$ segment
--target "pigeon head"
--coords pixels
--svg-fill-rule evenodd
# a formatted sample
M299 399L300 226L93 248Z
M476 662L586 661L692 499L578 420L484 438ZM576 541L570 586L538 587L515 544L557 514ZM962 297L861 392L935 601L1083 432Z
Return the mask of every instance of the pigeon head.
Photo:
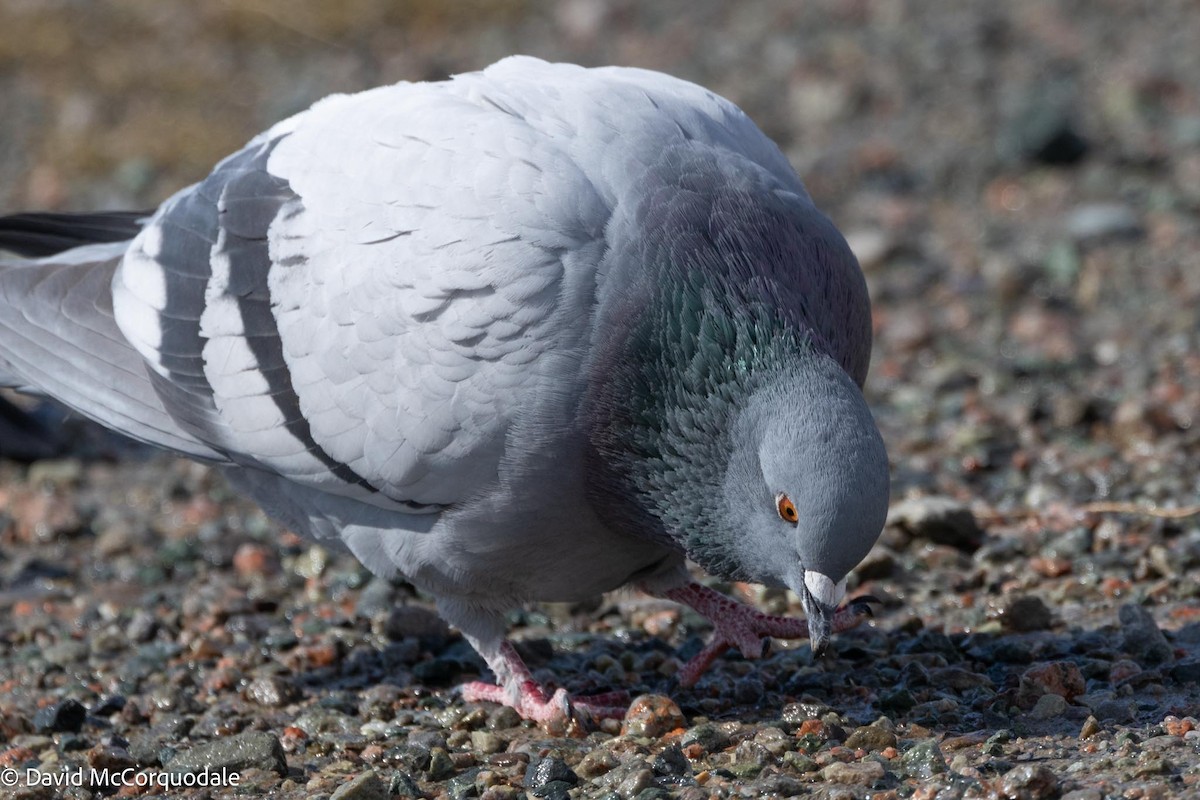
M807 334L758 309L732 311L711 295L682 309L691 320L675 326L648 314L641 325L654 333L613 369L599 390L595 504L615 525L672 543L713 575L791 588L801 599L807 612L814 651L820 651L829 637L833 612L844 596L846 574L867 554L881 532L886 514L889 486L886 451L876 425L856 381Z
M722 507L714 510L715 523L694 547L703 550L712 545L707 539L715 535L727 540L742 571L760 583L787 586L799 596L805 608L813 650L820 653L829 637L833 612L845 596L846 574L868 553L880 534L886 516L889 484L886 455L881 438L859 389L833 360L812 351L795 358L790 372L752 392L748 403L736 414L731 430L731 449L721 488Z
M609 277L610 302L602 303L598 323L604 345L593 363L585 411L594 450L592 464L593 506L616 527L671 544L716 576L790 587L801 597L808 613L814 650L828 639L833 611L844 595L845 575L868 553L884 526L888 495L887 458L881 438L861 391L870 355L871 324L865 280L850 249L830 221L799 195L733 186L751 178L717 175L698 157L675 154L688 168L685 173L706 176L710 191L704 194L650 175L640 235L610 257L614 264L635 267Z

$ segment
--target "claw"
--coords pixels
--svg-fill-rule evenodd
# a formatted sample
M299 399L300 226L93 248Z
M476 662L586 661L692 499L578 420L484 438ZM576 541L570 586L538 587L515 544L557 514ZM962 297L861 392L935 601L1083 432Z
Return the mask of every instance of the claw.
M574 716L574 711L569 697L565 689L559 688L555 692L547 706L556 708L559 716L563 719L572 719Z
M712 621L715 629L712 639L702 651L682 666L676 677L680 687L691 687L712 662L731 647L738 647L746 658L765 657L770 651L772 637L784 639L801 639L811 634L804 620L766 615L698 584L693 583L664 592L662 596L688 605ZM882 603L870 594L851 599L832 614L827 633L838 633L852 629L874 615L870 605ZM823 636L821 641L812 642L814 655L821 655L828 640Z
M871 595L863 595L847 601L846 607L856 614L866 618L875 618L875 613L871 605L882 605L882 601Z

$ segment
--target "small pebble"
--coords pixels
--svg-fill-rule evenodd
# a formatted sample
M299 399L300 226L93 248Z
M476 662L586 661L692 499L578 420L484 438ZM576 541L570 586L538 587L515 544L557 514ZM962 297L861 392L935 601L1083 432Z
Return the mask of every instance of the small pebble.
M425 771L429 779L434 781L443 780L455 774L455 765L448 752L443 747L434 747L429 750L429 759Z
M389 796L388 788L373 769L356 776L351 780L341 785L330 796L330 800L388 800Z
M1070 661L1054 661L1035 665L1025 670L1021 677L1022 686L1028 684L1040 693L1049 693L1058 695L1069 701L1082 694L1086 688L1085 680L1077 664Z
M575 769L578 775L590 779L594 779L611 771L619 765L619 760L611 750L603 747L599 747L584 755Z
M999 791L1000 797L1016 800L1047 800L1059 796L1059 782L1053 771L1042 765L1025 764L1016 767L1004 774L1000 782Z
M74 699L66 699L41 709L34 715L32 722L33 729L40 733L67 732L77 732L81 729L87 713L86 708L78 701Z
M96 770L107 770L111 772L120 772L126 769L136 767L137 763L128 750L124 747L113 744L97 744L86 753L89 766Z
M1027 632L1044 630L1050 627L1053 621L1053 615L1041 598L1033 595L1027 595L1008 599L1000 612L1001 621L1006 629L1016 632Z
M293 701L299 695L294 686L287 681L277 676L255 678L244 690L246 699L260 706L275 708L282 707Z
M417 783L411 776L406 773L401 771L397 771L392 774L388 788L388 792L392 797L416 798L420 798L424 796Z
M502 738L489 731L478 730L470 732L471 747L473 751L488 755L500 752L505 749L506 743Z
M944 497L920 497L906 500L893 506L888 513L887 524L897 526L907 531L912 537L950 546L966 552L975 552L983 543L985 535L969 508L957 501Z
M547 756L535 761L531 761L525 773L524 783L527 789L536 790L551 782L560 782L573 786L579 783L579 777L562 759L554 756Z
M1137 604L1129 603L1120 607L1119 614L1122 636L1121 648L1141 665L1152 666L1172 661L1174 657L1173 650L1148 610Z
M1110 684L1119 684L1139 674L1144 670L1135 662L1127 659L1123 659L1114 663L1109 671L1108 678Z
M1198 723L1196 719L1192 717L1186 717L1181 719L1173 715L1169 715L1163 719L1162 725L1169 735L1183 737L1188 733L1198 729Z
M1057 694L1050 693L1041 696L1029 713L1030 718L1037 720L1048 720L1062 716L1069 706L1068 702L1061 696Z
M650 788L656 788L654 772L646 766L631 773L620 782L616 789L621 798L637 798L643 790Z
M686 720L678 705L668 697L659 695L643 695L634 699L625 716L621 731L622 735L628 735L655 738L675 729L686 726Z
M691 766L679 745L675 744L664 749L654 760L651 765L655 774L677 780L691 775L692 771Z
M819 771L820 777L827 782L840 784L866 786L872 786L885 777L885 770L883 765L878 762L870 760L866 760L854 763L833 762Z
M507 730L519 726L522 721L520 717L515 710L507 706L500 706L489 713L486 724L487 728L494 731L499 730Z
M277 573L279 569L279 562L276 548L254 543L243 543L236 551L232 559L232 565L236 573L244 577L266 576Z
M895 747L898 743L898 739L895 733L884 729L876 724L859 727L852 732L845 742L846 746L853 749L864 749L870 751L880 751L890 747Z
M936 740L928 739L916 743L909 748L901 757L900 767L902 772L909 777L920 779L928 779L935 775L939 775L947 771L946 760Z
M698 748L697 754L715 753L725 749L730 744L730 737L720 728L714 724L704 723L691 728L684 733L680 741L682 746L686 748Z
M439 616L429 609L419 606L399 606L389 612L385 626L386 635L391 639L396 640L412 637L435 644L444 641L450 634L449 627Z
M1114 203L1098 203L1079 206L1070 212L1066 219L1066 229L1071 238L1077 242L1092 242L1101 238L1138 237L1143 233L1143 228L1136 214L1126 205Z

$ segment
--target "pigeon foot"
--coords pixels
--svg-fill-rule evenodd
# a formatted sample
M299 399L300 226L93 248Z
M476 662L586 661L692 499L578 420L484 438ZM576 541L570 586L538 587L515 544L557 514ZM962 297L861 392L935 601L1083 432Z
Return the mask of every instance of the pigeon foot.
M616 692L573 698L561 687L548 697L544 688L535 680L524 662L510 642L500 644L494 664L490 659L489 664L500 680L498 684L476 681L467 683L460 687L461 696L468 702L493 702L512 707L522 718L537 722L545 728L580 732L589 720L622 719L625 715L630 698L626 692Z
M510 702L511 694L505 687L480 681L466 683L461 688L461 696L468 702L494 702L514 708L522 718L545 724L558 723L582 716L596 720L609 718L622 719L625 715L629 698L626 693L614 692L591 696L571 698L565 689L559 688L548 698L545 691L536 681L530 680L522 683L515 701Z
M806 620L765 614L703 585L693 582L664 592L662 596L690 607L710 620L714 626L714 635L706 647L683 666L677 674L679 685L687 687L693 686L713 661L731 647L737 647L745 658L754 659L767 655L771 638L790 639L808 638L809 632ZM832 621L831 632L836 633L852 629L873 615L869 603L878 602L874 597L864 596L852 600L835 612Z

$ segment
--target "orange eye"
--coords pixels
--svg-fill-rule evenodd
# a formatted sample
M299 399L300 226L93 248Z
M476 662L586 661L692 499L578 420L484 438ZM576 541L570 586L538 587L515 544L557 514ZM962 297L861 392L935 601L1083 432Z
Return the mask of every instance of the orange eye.
M784 520L794 524L798 522L799 516L796 507L787 495L783 493L779 493L776 498L778 515Z

